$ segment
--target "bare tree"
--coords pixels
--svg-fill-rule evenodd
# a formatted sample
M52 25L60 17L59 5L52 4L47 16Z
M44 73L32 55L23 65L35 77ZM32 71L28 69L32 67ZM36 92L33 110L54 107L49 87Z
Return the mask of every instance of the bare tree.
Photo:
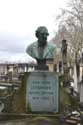
M74 60L78 59L81 52L82 50L83 52L83 0L71 0L69 4L68 2L68 9L62 9L61 12L62 12L60 16L59 14L56 19L57 22L58 20L59 24L59 29L54 38L53 39L54 43L56 43L59 47L61 40L61 39L65 38L68 42L69 46L69 53Z

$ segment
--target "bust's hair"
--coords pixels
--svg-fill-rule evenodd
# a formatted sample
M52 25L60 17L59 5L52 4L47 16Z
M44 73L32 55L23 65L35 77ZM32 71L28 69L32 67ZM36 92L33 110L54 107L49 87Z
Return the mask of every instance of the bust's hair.
M38 38L39 35L41 30L45 33L47 33L49 36L48 30L45 26L42 26L38 27L35 33L36 37Z

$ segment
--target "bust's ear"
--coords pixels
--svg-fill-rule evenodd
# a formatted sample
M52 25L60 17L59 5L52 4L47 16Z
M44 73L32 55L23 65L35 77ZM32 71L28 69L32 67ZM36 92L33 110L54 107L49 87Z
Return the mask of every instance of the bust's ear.
M35 32L35 35L38 39L38 35L37 32Z
M39 37L39 32L35 32L35 35L38 39Z

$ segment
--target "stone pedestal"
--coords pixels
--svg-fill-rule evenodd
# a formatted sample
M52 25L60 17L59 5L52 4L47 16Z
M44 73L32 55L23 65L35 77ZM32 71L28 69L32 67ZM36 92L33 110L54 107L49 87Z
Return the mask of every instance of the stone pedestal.
M57 76L54 72L42 71L34 71L36 72L26 73L25 73L22 79L22 86L21 84L20 88L15 97L15 101L14 99L15 104L13 108L16 112L33 112L37 113L39 112L44 113L48 112L57 113L59 110L59 89L58 74Z

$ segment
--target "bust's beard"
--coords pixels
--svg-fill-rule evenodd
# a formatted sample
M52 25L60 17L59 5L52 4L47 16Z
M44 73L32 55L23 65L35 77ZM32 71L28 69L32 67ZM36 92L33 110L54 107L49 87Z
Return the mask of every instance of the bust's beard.
M39 41L38 44L39 47L43 47L46 46L47 42L46 40L41 40L43 41Z

